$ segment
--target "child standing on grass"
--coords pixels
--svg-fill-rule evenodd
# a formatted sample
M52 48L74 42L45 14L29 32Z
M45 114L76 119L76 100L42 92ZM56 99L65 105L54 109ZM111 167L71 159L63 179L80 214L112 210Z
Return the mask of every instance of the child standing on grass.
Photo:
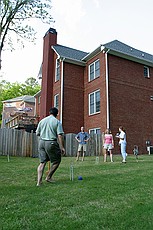
M136 157L137 161L138 159L138 153L139 155L138 147L139 146L135 145L134 146L133 152Z
M126 156L127 158L126 148L127 144L126 139L126 133L124 128L122 127L124 126L120 126L119 129L119 134L118 134L115 136L119 139L119 143L121 151L122 159L123 157L122 163L126 163Z

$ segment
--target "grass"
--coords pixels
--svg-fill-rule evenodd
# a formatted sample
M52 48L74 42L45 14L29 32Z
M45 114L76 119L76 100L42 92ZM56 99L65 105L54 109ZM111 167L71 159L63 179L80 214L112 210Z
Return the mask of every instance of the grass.
M0 230L42 230L46 229L63 230L117 230L136 229L153 230L153 155L140 155L138 163L133 156L128 156L127 160L127 164L121 164L121 156L114 156L114 163L103 163L102 156L96 165L95 157L86 157L84 162L75 162L75 158L66 157L62 158L62 162L54 177L57 183L51 184L44 181L42 187L36 187L37 167L40 161L36 158L11 157L8 163L7 157L1 156L0 159ZM70 166L73 161L74 167L74 181L70 181ZM82 181L78 180L79 174L83 177Z

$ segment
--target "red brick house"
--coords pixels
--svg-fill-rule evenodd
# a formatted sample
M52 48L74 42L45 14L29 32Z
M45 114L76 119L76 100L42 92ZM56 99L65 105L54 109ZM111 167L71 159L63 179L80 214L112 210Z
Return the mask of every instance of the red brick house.
M111 129L114 136L118 131L118 127L122 125L126 128L128 145L127 152L132 153L133 145L138 144L140 153L146 153L146 141L150 140L153 145L153 103L152 99L153 91L153 55L141 51L131 47L117 40L108 43L100 46L92 52L88 53L57 44L57 33L55 29L50 28L44 37L42 72L42 85L40 103L40 119L48 115L48 112L51 106L55 106L59 108L59 118L63 124L65 133L77 133L83 124L86 131L90 132L101 133L107 128ZM116 146L114 152L119 151L116 139L114 137Z

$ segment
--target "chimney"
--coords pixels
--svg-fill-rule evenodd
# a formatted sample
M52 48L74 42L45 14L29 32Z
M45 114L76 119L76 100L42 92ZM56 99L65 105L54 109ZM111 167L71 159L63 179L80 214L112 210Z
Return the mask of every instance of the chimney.
M40 119L41 119L49 115L49 111L52 106L53 108L53 89L54 71L55 71L54 64L54 52L52 48L51 48L52 46L57 44L57 33L55 29L54 28L50 28L46 33L44 37L43 46L43 53L42 72L42 80L41 89L40 108Z

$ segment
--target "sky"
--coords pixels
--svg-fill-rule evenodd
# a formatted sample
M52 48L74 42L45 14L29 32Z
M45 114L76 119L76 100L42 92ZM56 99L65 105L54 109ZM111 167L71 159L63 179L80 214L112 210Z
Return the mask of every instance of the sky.
M153 24L152 26L153 18L153 0L51 0L52 9L51 10L51 14L55 22L50 25L45 25L41 23L38 23L34 26L37 33L36 45L26 42L24 50L17 46L15 51L12 52L8 50L3 51L2 56L2 68L0 74L0 80L4 79L11 82L24 82L27 78L32 77L37 78L41 63L42 63L43 45L43 37L50 27L56 28L57 34L57 43L66 46L88 52L91 52L100 45L112 41L116 39L132 47L151 54L153 55Z

